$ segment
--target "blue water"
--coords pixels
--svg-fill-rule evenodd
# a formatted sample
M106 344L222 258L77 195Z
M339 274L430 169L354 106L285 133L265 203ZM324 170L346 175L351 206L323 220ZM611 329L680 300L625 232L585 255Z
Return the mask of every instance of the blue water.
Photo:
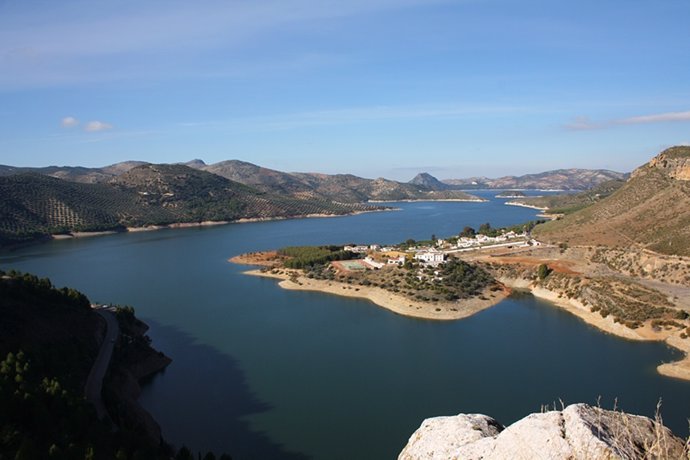
M140 401L160 423L167 441L197 450L226 451L237 458L270 458L377 459L394 458L425 417L466 412L488 413L506 424L557 401L595 403L599 395L603 406L611 407L616 397L622 409L652 415L658 399L663 398L663 420L681 435L687 434L687 418L690 413L690 384L656 375L655 365L678 358L681 354L661 344L630 342L603 334L565 312L528 295L517 295L466 320L447 322L424 321L398 316L363 300L341 298L318 293L284 291L272 280L242 275L243 267L228 263L226 259L240 253L298 244L343 243L388 243L450 235L468 225L476 227L487 221L497 227L535 219L536 210L502 205L504 200L493 199L488 203L427 202L395 204L399 211L322 219L306 219L127 234L79 240L57 241L0 254L0 269L17 269L50 277L57 286L68 285L84 291L92 300L132 305L150 326L154 345L173 358L172 365L145 385ZM494 192L478 192L492 198Z

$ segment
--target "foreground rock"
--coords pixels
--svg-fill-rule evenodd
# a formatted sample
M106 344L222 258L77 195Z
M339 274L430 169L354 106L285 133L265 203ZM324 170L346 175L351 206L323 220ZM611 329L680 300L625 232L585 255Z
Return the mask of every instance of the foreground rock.
M605 410L584 404L573 404L561 411L532 414L505 428L493 418L478 414L461 414L456 416L431 418L424 421L421 426L412 436L399 456L399 460L428 459L530 459L534 458L586 460L607 459L673 459L686 458L685 443L662 424L646 417Z

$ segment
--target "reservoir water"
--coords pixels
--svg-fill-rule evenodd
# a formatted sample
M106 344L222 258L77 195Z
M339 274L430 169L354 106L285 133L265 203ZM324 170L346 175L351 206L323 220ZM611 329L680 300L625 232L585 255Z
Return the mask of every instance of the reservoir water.
M140 317L150 325L153 345L173 358L173 363L144 386L140 401L161 424L165 439L178 446L184 444L195 450L227 451L235 458L394 459L414 431L426 417L476 412L489 414L506 425L547 404L586 402L611 408L617 398L619 408L651 416L660 397L664 420L678 435L687 436L690 408L690 384L655 374L657 364L679 358L680 353L661 344L629 342L600 332L567 313L529 295L516 295L491 308L462 321L438 322L403 318L365 301L312 293L281 290L273 280L242 275L243 267L227 263L228 258L240 253L300 244L389 243L455 234L467 225L476 227L487 221L496 227L535 219L535 210L504 205L494 198L488 203L433 202L396 204L400 211L321 219L305 219L114 235L105 237L51 242L0 254L0 269L16 269L51 278L56 286L70 285L86 293L94 301L133 305Z

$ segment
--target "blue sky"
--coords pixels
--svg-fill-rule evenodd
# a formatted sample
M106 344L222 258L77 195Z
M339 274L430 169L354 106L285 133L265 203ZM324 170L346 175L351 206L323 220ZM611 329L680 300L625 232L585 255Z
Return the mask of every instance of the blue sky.
M563 2L550 0L358 0L146 1L0 0L0 163L23 166L68 165L101 166L132 159L154 162L180 162L200 158L209 163L236 158L280 170L343 173L407 180L423 170L442 178L529 173L564 167L605 168L628 172L669 145L690 143L690 2L686 0L588 0Z

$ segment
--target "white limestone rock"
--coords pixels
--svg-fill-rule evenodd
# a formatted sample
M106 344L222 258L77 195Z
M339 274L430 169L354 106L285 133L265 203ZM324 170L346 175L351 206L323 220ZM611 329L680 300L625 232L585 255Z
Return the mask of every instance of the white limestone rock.
M437 417L424 420L420 428L416 430L399 456L399 460L426 459L442 459L453 458L459 447L493 437L503 430L503 426L491 417L478 414L461 414L456 416Z
M491 460L496 459L549 459L556 460L665 459L688 458L683 440L674 436L668 428L646 417L605 410L584 404L574 404L560 411L532 414L504 429L492 418L476 414L426 419L422 425L412 436L400 455L398 460L435 459Z

